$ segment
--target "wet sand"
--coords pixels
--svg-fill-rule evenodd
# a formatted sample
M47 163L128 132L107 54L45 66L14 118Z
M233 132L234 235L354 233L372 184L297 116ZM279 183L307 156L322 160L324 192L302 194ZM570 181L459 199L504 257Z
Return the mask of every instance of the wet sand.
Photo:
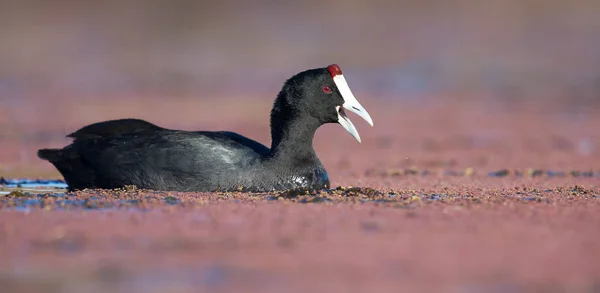
M333 190L311 195L284 193L173 193L138 190L102 191L93 190L74 193L22 190L4 187L0 201L0 286L8 292L196 292L200 290L223 292L600 292L600 138L597 134L600 116L595 107L576 108L568 104L506 104L465 101L439 102L432 106L396 101L362 98L361 102L371 114L376 125L372 129L355 116L351 116L364 142L359 144L338 125L327 125L318 131L314 147L330 174ZM132 100L114 100L112 113L100 102L89 102L83 108L66 102L51 115L21 115L18 121L4 117L0 126L12 132L3 136L2 177L61 178L51 165L34 157L38 147L61 147L69 141L61 137L86 123L125 116L143 117L166 127L234 130L268 144L268 113L272 101L229 100L208 113L203 110L217 102L182 100L179 105L156 99L136 109Z

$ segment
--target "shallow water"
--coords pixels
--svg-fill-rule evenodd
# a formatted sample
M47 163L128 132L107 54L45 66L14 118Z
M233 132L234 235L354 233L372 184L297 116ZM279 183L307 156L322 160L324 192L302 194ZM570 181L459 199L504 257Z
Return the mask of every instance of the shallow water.
M144 202L140 200L122 199L118 199L106 200L108 199L93 196L85 198L79 198L75 195L71 195L60 192L56 193L51 193L37 194L28 192L24 192L23 196L7 198L6 196L3 200L0 196L0 206L4 206L3 210L9 210L25 212L29 212L33 209L49 209L59 211L78 209L98 211L122 210L133 211L143 211L147 209ZM161 199L160 202L169 205L176 205L181 204L181 200L170 196ZM10 204L6 203L10 200Z
M10 179L0 178L0 196L9 194L14 191L37 193L58 193L63 192L67 189L67 185L64 181L60 180L17 179Z
M91 196L83 198L71 193L67 193L67 184L61 180L39 180L20 178L22 179L10 179L0 178L0 209L25 212L29 212L33 209L50 209L59 211L63 210L78 209L101 211L118 210L139 211L143 211L147 200L159 199L159 201L168 205L176 205L181 204L181 200L177 197L169 196L162 198L155 198L151 196L146 196L137 199L119 198L117 197L108 199L104 196ZM12 196L5 196L14 192Z
M69 186L62 180L54 180L24 179L26 178L18 179L8 179L0 178L0 186L3 186L7 188L14 188L35 189L44 188L48 189L52 188L59 189L65 189Z

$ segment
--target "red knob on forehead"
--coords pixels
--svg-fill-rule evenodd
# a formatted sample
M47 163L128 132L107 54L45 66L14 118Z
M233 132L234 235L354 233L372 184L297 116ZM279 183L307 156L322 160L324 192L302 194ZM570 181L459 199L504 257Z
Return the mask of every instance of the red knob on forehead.
M342 72L340 67L336 64L332 64L327 67L327 69L332 77L334 77L338 75L342 75Z

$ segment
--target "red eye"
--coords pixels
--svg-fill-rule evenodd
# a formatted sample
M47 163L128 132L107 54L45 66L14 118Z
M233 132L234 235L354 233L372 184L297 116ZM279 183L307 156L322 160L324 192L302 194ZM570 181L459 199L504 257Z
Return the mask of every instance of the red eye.
M328 86L324 86L323 88L323 92L326 93L331 93L332 91L330 87Z

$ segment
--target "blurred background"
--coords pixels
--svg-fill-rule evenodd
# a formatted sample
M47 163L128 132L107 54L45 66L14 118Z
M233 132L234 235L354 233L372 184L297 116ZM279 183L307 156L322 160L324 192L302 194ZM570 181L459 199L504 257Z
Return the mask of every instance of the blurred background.
M578 112L595 108L600 100L600 1L591 0L415 1L356 0L256 1L129 0L85 1L2 0L0 5L0 124L3 130L0 136L6 147L7 141L65 144L61 136L89 122L125 116L138 116L171 127L217 127L219 117L206 118L207 107L236 116L235 108L244 100L245 114L260 121L256 129L266 126L270 105L285 79L300 71L333 63L340 64L353 90L363 104L375 104L378 100L393 101L394 105L420 104L453 99L475 103L531 103L542 106L556 100L561 109ZM20 155L6 151L0 161L18 157L20 163L36 161L35 154L28 150ZM269 143L268 131L261 129L259 140Z
M592 95L599 99L600 83L600 2L591 0L423 1L346 0L282 2L276 1L201 1L183 0L165 1L151 0L107 1L31 0L19 1L3 0L0 5L0 95L3 100L19 98L22 93L54 91L85 97L89 93L124 91L168 91L183 92L212 91L216 92L270 90L281 85L283 79L301 70L337 62L351 74L356 91L376 91L399 98L406 94L459 89L495 91L508 88L525 92L535 91L554 92L566 89L578 91L574 98Z

